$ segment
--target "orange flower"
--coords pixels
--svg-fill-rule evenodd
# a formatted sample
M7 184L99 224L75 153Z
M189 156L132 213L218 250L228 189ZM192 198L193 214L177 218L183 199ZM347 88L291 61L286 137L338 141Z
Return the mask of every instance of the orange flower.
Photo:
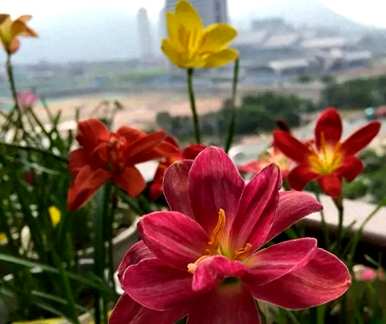
M110 181L126 192L130 196L134 197L140 194L145 187L145 180L135 165L139 163L162 158L174 153L174 149L165 141L166 135L163 131L151 133L146 133L136 129L128 127L121 127L115 132L110 132L103 123L96 119L91 119L82 121L78 124L78 133L76 138L81 147L70 153L69 160L69 168L73 177L73 181L68 192L68 209L74 211L86 204L101 186Z
M0 40L6 52L10 55L15 53L19 49L20 45L19 36L32 37L38 37L37 33L32 29L27 26L27 23L32 17L28 15L24 15L13 21L9 14L0 14Z

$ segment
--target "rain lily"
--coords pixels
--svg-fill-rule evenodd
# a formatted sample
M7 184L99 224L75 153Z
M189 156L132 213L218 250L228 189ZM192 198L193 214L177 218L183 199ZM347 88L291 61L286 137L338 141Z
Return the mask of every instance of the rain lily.
M347 290L350 284L350 276L346 267L337 257L318 247L314 238L302 238L267 246L266 244L291 225L308 214L320 210L321 206L311 195L301 192L280 192L281 180L280 172L275 165L268 166L246 184L241 177L236 167L221 148L210 147L202 151L194 161L187 160L175 163L166 172L164 182L164 192L171 211L154 212L141 218L138 227L142 240L132 246L124 258L118 270L118 274L124 294L117 303L110 319L110 324L141 324L154 323L171 324L187 315L189 324L241 323L245 324L260 323L258 310L255 303L256 299L291 309L301 309L319 305L338 298Z
M69 168L74 179L69 189L67 202L69 210L76 210L85 204L102 185L109 181L111 181L124 190L131 196L136 196L142 192L145 187L145 181L135 164L159 158L169 154L170 145L164 144L166 134L161 131L148 134L136 129L127 127L121 127L115 132L110 132L103 123L95 119L90 119L79 123L78 128L77 140L81 147L70 153L69 162Z
M384 273L382 269L376 269L366 266L359 264L355 265L354 264L353 270L354 276L356 280L366 282L371 282L378 279L379 280L384 280Z
M38 98L32 91L22 91L17 94L17 99L20 106L24 109L28 109L33 107L36 102L37 102Z
M52 224L54 227L60 223L61 219L61 213L59 209L55 206L50 206L48 210L49 210L49 214Z
M187 0L179 0L176 5L175 12L167 12L167 22L168 38L163 40L162 45L162 50L172 63L181 68L211 68L225 65L237 59L238 53L235 49L229 48L230 43L236 37L237 32L234 28L227 24L220 23L212 24L206 27L204 26L198 13Z
M335 108L327 108L321 114L317 122L315 129L315 139L306 143L300 141L288 132L278 130L274 131L274 143L280 150L298 164L289 174L288 178L290 186L296 190L302 190L309 181L317 181L324 192L334 198L338 198L341 194L343 178L350 182L363 171L363 165L356 155L361 150L368 145L371 141L378 133L380 129L380 123L376 121L371 122L358 130L342 142L341 140L342 132L342 121L340 116Z
M175 152L176 153L164 158L164 160L160 162L157 169L152 182L149 189L149 195L152 200L158 199L162 195L163 189L163 181L165 172L168 167L175 162L181 160L188 159L192 160L206 147L201 144L193 144L188 146L184 149L180 148L177 142L172 138L168 137L167 141L169 142L171 146L175 148Z
M264 153L260 155L258 160L251 161L238 167L241 173L249 173L254 174L260 171L269 165L273 163L277 165L281 172L283 179L287 178L289 171L291 167L292 161L277 148L273 146L264 152Z
M14 53L18 50L20 46L20 42L18 38L19 36L32 37L37 37L36 32L27 26L27 23L32 17L27 15L21 16L16 20L12 21L11 17L7 14L0 14L0 40L5 50L9 55Z

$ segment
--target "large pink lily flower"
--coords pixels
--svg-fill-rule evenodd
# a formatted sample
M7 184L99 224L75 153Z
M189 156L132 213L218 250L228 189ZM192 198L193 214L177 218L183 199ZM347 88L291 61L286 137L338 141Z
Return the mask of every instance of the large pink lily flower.
M119 268L119 278L125 294L119 300L110 319L110 324L145 324L149 323L170 324L187 316L189 324L256 324L261 322L255 300L261 300L290 309L301 309L319 305L335 299L345 293L351 282L347 267L335 256L317 246L317 241L312 238L299 238L264 247L268 242L303 217L321 209L321 205L309 194L302 192L280 192L281 182L280 170L273 164L263 170L247 183L241 178L236 167L222 149L211 147L202 151L193 162L187 160L173 164L166 172L164 182L164 192L171 210L151 213L143 217L138 225L142 240L130 248Z

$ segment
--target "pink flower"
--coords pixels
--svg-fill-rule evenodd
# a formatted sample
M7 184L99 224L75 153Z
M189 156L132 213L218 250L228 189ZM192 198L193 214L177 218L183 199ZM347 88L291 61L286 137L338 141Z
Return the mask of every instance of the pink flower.
M259 172L248 184L243 181L236 167L222 149L211 147L202 151L193 162L188 160L173 164L166 172L164 182L164 192L171 210L152 213L143 217L138 225L142 240L131 247L118 269L121 284L125 293L117 303L110 320L110 324L143 324L152 323L171 324L187 315L189 324L239 323L248 324L261 323L254 299L265 301L290 309L301 309L323 304L339 297L347 291L351 281L347 267L336 257L328 252L318 248L316 240L312 238L295 239L268 246L265 244L303 217L321 209L321 205L309 194L302 192L279 192L281 185L280 172L274 164Z
M384 274L382 270L380 269L376 269L359 264L358 264L353 267L354 277L359 281L367 282L371 282L377 279L382 280L384 279Z
M32 108L36 102L37 102L38 98L32 91L28 90L27 91L23 91L18 93L17 95L17 99L20 106L24 109Z

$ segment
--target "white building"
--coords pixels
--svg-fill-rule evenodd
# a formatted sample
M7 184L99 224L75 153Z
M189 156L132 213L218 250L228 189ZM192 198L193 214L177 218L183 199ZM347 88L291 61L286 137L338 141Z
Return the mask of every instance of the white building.
M198 10L203 20L204 24L208 25L214 23L227 23L229 19L228 20L228 15L227 0L190 0L191 4ZM166 0L165 7L166 12L170 11L174 11L177 0Z
M140 59L144 62L154 59L153 46L153 42L151 30L151 26L146 9L142 8L138 12L137 17L137 21L138 37L140 53Z

